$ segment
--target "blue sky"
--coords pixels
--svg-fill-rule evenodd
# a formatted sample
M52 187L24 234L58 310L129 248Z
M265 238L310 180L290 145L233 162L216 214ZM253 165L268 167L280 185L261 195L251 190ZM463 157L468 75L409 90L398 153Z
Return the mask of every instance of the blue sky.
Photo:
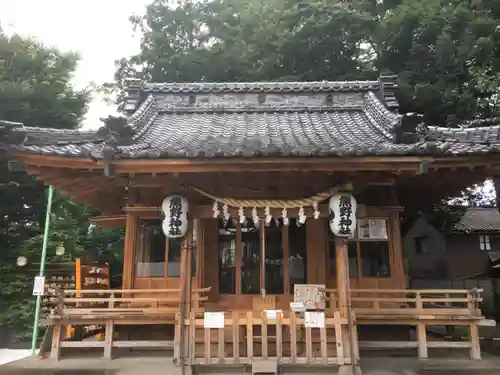
M114 69L114 61L120 57L132 55L138 51L139 45L139 39L134 34L127 17L133 14L142 14L143 10L150 0L18 0L12 1L2 0L0 4L0 23L6 31L19 33L24 36L31 36L48 45L54 46L62 50L72 50L80 53L82 60L78 67L73 81L75 86L79 88L85 87L91 82L99 84L113 79ZM100 126L99 118L114 112L112 106L108 106L99 98L95 98L85 119L83 126L87 128L96 128Z

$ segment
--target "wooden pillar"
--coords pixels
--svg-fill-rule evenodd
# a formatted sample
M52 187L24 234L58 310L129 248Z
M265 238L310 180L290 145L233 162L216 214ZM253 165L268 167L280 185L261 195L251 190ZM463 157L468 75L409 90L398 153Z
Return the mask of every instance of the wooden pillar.
M133 289L134 271L134 259L135 245L137 240L138 226L138 217L133 213L127 213L126 218L126 226L124 244L124 257L122 277L122 289Z
M203 232L203 286L206 287L211 286L211 290L207 294L208 298L208 302L216 302L219 298L219 272L218 257L219 257L217 244L218 238L218 223L216 219L211 218L209 219L204 219L200 221Z
M62 324L57 323L53 325L52 345L50 357L53 360L58 361L60 358L60 348L61 338L62 328Z
M241 274L242 268L241 270L242 264L242 238L241 225L238 221L235 228L237 228L236 233L236 237L235 260L235 287L236 295L241 295Z
M186 280L186 316L190 316L191 311L192 295L192 283L193 279L192 274L192 267L193 253L192 255L193 247L192 230L188 232L188 233L185 239L185 245L186 257L185 261L187 262L186 269L187 269Z
M289 226L283 226L281 236L282 234L283 257L283 266L284 288L284 295L288 298L290 295L290 273L289 260L290 256L289 239Z
M497 210L499 210L500 212L500 175L494 175L492 178L496 195L496 204Z
M347 240L337 236L335 241L336 251L336 264L337 286L338 302L340 317L343 320L347 319L350 322L352 322L351 316L350 299L349 271L348 264L348 253ZM342 350L340 351L346 358L350 358L354 363L355 361L354 356L358 349L352 347L353 343L351 340L350 330L356 330L355 326L350 324L346 325L342 324L341 328L342 340ZM338 371L347 374L354 368L355 363L340 371Z
M326 249L327 236L328 234L324 219L320 219L316 220L311 218L306 221L307 260L307 283L312 284L323 284L327 285L328 282L327 277L327 270L326 259L328 259Z
M408 285L405 272L403 249L402 243L400 226L399 213L394 211L389 214L389 236L390 256L390 263L392 278L397 280L398 285L397 288L405 289Z
M203 231L200 219L192 219L196 224L193 229L196 231L193 236L193 250L196 249L196 278L195 276L196 281L194 285L195 288L202 288L203 272L203 254L204 248L203 243L204 245L203 238Z
M348 258L347 241L340 237L336 237L335 243L336 249L336 269L337 285L338 301L340 313L342 318L346 318L349 312L349 305L348 307L349 300L348 296L349 292L349 277Z
M190 339L195 339L189 337L189 333L185 328L184 321L190 316L191 312L192 277L191 273L192 253L192 247L193 243L192 238L192 227L191 227L184 239L181 249L180 272L180 353L180 366L184 368L186 358L190 355L189 351L190 343Z
M264 298L267 293L266 289L265 276L265 258L266 254L265 243L265 230L266 224L265 226L264 220L261 220L259 224L260 236L260 293L263 300L264 300Z

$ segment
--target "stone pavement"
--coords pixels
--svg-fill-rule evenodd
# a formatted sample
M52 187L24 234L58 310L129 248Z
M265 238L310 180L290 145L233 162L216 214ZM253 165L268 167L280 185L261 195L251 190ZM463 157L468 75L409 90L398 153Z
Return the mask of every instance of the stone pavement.
M139 375L143 374L150 375L175 375L176 371L171 358L165 357L154 357L138 356L108 360L83 357L79 358L63 359L58 362L47 359L43 360L31 357L15 362L0 367L0 375ZM473 361L466 359L432 359L421 361L411 358L388 358L376 357L362 360L362 375L489 375L500 374L500 358L485 359L480 361ZM293 369L284 368L284 373L297 375L330 374L335 374L335 368L331 366L316 371L308 367L297 367ZM219 374L233 375L246 373L243 368L220 369L214 368L209 371L196 371L196 374Z
M2 365L22 359L27 357L31 355L31 350L21 349L0 349L0 365Z

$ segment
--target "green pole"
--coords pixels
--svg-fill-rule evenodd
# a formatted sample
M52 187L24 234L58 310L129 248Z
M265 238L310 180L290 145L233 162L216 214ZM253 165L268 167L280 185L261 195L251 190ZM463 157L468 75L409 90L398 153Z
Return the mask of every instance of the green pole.
M39 273L39 276L44 276L47 253L48 238L49 234L51 213L52 202L53 196L53 190L52 186L49 186L48 191L48 195L47 202L45 223L44 230L44 234L42 246L42 250ZM38 334L40 314L42 298L41 296L37 296L36 301L36 306L32 338L32 355L36 354L36 345Z

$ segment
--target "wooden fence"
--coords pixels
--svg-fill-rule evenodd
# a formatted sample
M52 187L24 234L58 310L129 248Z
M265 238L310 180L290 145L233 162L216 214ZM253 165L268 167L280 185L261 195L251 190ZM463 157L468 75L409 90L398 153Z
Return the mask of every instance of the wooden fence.
M265 312L224 312L224 328L205 328L204 315L193 313L184 322L187 341L182 362L180 356L180 324L176 324L176 331L174 347L174 356L176 363L189 365L234 364L251 364L253 367L271 363L271 366L281 364L340 365L352 363L350 349L342 338L342 326L348 326L348 319L341 318L338 311L334 313L332 317L325 317L323 328L317 328L305 327L305 319L302 313L285 312L277 311L275 316L270 319ZM353 347L357 348L357 336L355 328L352 332ZM359 358L359 353L355 349L354 358Z

